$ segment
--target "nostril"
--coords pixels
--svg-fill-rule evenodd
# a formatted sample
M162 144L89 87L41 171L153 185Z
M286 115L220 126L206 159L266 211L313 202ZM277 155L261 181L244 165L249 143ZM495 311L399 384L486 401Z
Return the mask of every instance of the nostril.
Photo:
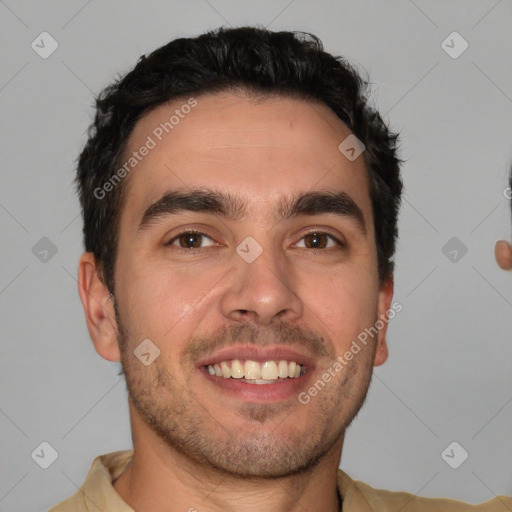
M245 323L246 322L252 321L256 322L258 318L258 316L253 310L247 309L236 309L233 314L233 317L237 319L237 320Z

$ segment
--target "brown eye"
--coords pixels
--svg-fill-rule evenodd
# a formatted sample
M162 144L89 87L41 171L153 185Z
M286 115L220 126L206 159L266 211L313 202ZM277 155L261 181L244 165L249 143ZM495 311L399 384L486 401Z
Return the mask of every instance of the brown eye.
M182 249L199 249L206 246L202 245L206 239L210 241L209 245L214 245L213 241L210 237L203 233L191 231L187 231L179 234L167 243L167 245L177 246Z
M322 233L312 233L305 236L305 243L306 247L310 248L321 249L326 247L328 242L326 234Z
M343 244L333 236L327 233L321 232L312 232L303 236L302 241L303 239L304 243L303 247L310 249L325 249L333 247L337 245L342 246Z

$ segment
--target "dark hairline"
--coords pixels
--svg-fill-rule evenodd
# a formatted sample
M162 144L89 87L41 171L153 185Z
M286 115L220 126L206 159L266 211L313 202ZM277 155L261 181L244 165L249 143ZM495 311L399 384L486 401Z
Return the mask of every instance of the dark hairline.
M96 100L96 116L89 128L89 138L80 155L76 181L82 207L85 250L93 252L98 263L104 267L102 278L112 294L114 287L114 272L116 265L120 219L126 203L130 186L129 174L136 169L130 164L116 184L109 198L101 204L94 201L93 187L101 187L114 176L117 169L129 155L133 132L139 120L154 109L187 97L239 92L258 101L278 97L299 99L307 103L326 106L367 147L362 159L366 167L376 244L379 276L382 284L392 272L397 238L397 218L403 184L400 178L400 159L397 155L398 134L391 131L378 112L368 101L368 79L343 57L325 53L321 40L315 35L298 31L273 32L262 28L246 26L229 29L221 28L204 33L197 37L176 39L141 57L134 68L101 91ZM140 163L139 155L134 155Z
M145 117L155 110L165 105L170 105L177 102L185 100L192 96L196 99L207 96L226 95L240 95L245 98L257 102L262 102L268 99L292 99L299 100L312 105L323 106L329 109L337 119L341 122L352 132L351 128L345 123L327 103L300 91L287 89L279 90L263 90L249 84L230 84L226 86L198 92L179 94L156 104L143 111L135 121L130 131L121 144L119 150L119 155L115 162L113 169L118 169L124 161L128 159L129 146L137 124ZM127 196L131 176L127 175L119 184L114 193L114 201L117 201L117 214L114 225L115 235L115 243L112 256L113 261L112 276L112 287L114 292L115 284L115 271L118 252L119 230ZM370 167L363 152L362 156L364 160L367 182L367 191L371 206L372 220L375 224L373 203L371 195ZM377 261L379 260L377 238L377 234L375 230L374 237L376 243ZM103 273L103 265L100 265L101 273ZM382 276L384 280L390 276ZM389 274L393 273L391 268Z

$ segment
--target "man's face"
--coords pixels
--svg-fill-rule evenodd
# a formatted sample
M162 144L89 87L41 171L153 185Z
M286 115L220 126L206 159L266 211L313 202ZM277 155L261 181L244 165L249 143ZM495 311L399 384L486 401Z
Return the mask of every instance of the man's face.
M378 335L383 346L376 351L377 339L372 340L340 370L333 371L333 363L349 349L353 340L390 307L392 285L379 286L372 212L367 175L362 156L351 162L337 148L351 132L327 107L284 98L255 101L239 95L219 94L197 97L197 105L159 142L153 131L187 101L160 106L140 119L130 139L128 155L152 138L157 144L129 175L121 218L115 276L115 296L120 326L121 358L136 416L147 425L169 445L198 463L235 475L284 476L311 466L330 451L341 449L343 432L360 408L367 392L373 365L383 363L387 356L383 332ZM249 372L252 382L209 374L208 363L229 371L264 371L260 381ZM133 352L147 338L160 350L160 355L146 367ZM293 371L293 361L306 367L305 375L264 383L275 371L272 360L283 373ZM331 368L331 379L305 404L297 399ZM291 208L299 196L312 193L338 195L330 201L301 201ZM229 196L236 208L213 208ZM216 193L218 201L209 196L200 201L198 191ZM181 193L180 208L176 209L176 195L160 201L166 194ZM197 199L193 204L187 194Z

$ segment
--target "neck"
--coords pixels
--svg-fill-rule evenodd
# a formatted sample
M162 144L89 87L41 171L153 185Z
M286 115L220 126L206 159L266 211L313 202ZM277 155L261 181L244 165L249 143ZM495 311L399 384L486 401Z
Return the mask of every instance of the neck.
M183 454L167 445L136 415L131 415L134 451L133 459L113 485L120 497L137 512L168 512L179 510L194 512L237 512L242 509L247 512L291 512L316 509L326 512L337 512L341 510L337 488L337 472L341 456L343 439L339 440L323 458L309 471L276 479L252 478L243 478L220 472L191 460Z

